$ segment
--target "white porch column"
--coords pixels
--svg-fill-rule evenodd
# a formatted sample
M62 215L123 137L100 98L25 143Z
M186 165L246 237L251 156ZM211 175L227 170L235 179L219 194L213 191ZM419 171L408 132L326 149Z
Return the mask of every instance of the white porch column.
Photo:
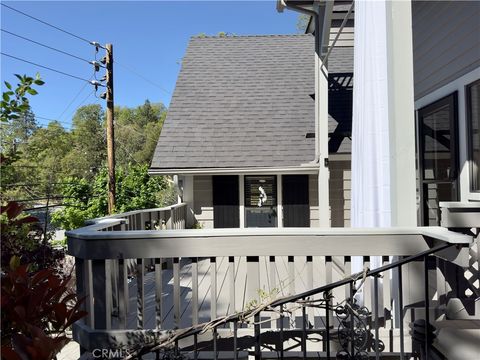
M413 72L411 6L410 1L358 1L355 10L355 39L353 120L352 129L352 227L416 226L415 131L413 85Z
M239 227L241 228L245 228L245 184L244 186L245 177L243 174L239 174L239 206L240 216Z
M277 180L277 226L280 228L284 227L283 226L283 188L282 175L278 175L276 176Z
M315 40L315 114L316 119L315 123L316 127L315 132L315 154L318 161L319 168L318 179L318 195L319 227L330 227L330 212L329 189L328 147L328 87L328 73L327 66L323 66L321 57L325 55L325 46L324 39L320 36L316 35ZM327 29L320 30L320 23L326 27L323 17L317 15L315 20L316 24L316 34L322 34L329 33L329 28L329 23ZM321 13L319 9L316 9L317 14Z
M390 172L391 186L390 191L391 205L391 226L417 226L416 189L415 148L414 80L413 75L412 15L411 10L411 1L386 1L387 43L388 94L390 155Z
M187 212L186 227L188 228L193 225L195 220L194 217L194 176L192 175L185 175L183 178L183 202L187 203Z

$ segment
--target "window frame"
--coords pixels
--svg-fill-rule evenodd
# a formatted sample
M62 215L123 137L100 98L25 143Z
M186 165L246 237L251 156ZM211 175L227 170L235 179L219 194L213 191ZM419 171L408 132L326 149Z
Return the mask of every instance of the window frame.
M465 102L466 110L465 108L467 127L466 125L467 133L467 159L469 162L468 170L469 168L469 189L470 193L480 193L480 183L477 185L478 189L474 189L474 183L473 156L473 126L472 121L473 121L471 104L472 106L471 91L472 86L480 86L480 79L478 79L466 85L465 86ZM477 168L477 171L480 172L480 163ZM480 126L479 129L480 132Z

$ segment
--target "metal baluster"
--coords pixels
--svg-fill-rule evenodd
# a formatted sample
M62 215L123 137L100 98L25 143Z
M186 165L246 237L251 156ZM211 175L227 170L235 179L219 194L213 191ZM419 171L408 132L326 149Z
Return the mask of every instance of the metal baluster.
M380 360L379 347L379 326L378 305L378 275L375 275L373 281L374 279L374 305L375 317L374 321L375 325L375 352L376 360Z
M217 348L217 327L214 327L213 330L213 356L214 360L216 360L218 359Z
M429 333L429 323L430 319L429 312L429 292L428 265L428 256L424 256L424 278L425 300L425 355L426 359L429 359L429 352L430 354L429 345L430 338Z
M284 320L283 309L283 305L280 305L280 359L284 360Z
M354 336L355 332L354 323L354 315L353 311L349 310L351 314L350 319L350 331L352 335L351 344L351 356L354 357L355 355L355 345ZM354 301L353 303L354 289L354 282L350 282L349 291L349 297L352 305L353 307Z
M197 360L198 358L198 336L195 332L194 337L194 360Z
M238 360L238 354L237 343L238 327L238 323L236 319L233 324L234 337L233 341L234 353L234 360Z
M306 359L307 355L307 348L306 344L307 342L306 323L306 310L305 303L303 303L302 306L302 341L301 346L303 355L303 359ZM302 301L305 301L305 298L302 298Z
M261 359L261 355L260 338L260 313L256 313L254 317L254 327L255 347L255 360L257 360Z
M328 291L327 293L328 297L325 303L325 315L326 337L326 351L327 359L330 359L330 335L329 330L330 324L329 317L330 299L330 295Z
M398 281L399 285L398 306L399 308L397 312L400 314L399 324L400 328L400 360L405 360L404 353L404 339L403 306L403 288L402 269L401 265L399 266L398 267Z

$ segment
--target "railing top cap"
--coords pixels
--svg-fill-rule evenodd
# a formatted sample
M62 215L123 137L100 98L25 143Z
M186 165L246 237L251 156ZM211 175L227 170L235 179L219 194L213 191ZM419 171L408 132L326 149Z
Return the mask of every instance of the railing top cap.
M290 236L294 237L299 236L337 236L341 237L350 236L382 236L411 235L426 236L451 243L466 244L471 243L473 237L466 235L454 232L442 227L402 227L380 228L256 228L234 229L186 229L164 230L145 230L115 231L99 231L102 227L103 223L98 223L94 225L66 232L67 237L87 240L106 239L121 239L186 238L202 238L229 237L233 238L246 236L283 237ZM103 227L112 226L107 221Z

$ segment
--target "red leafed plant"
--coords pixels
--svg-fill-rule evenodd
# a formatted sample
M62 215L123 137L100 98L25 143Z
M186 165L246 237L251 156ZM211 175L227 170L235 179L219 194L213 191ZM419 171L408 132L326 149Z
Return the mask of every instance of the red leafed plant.
M21 264L30 264L30 270L32 271L44 268L54 268L59 271L59 264L65 255L61 250L53 249L48 242L42 241L42 234L43 232L38 219L23 212L23 206L13 200L0 207L1 249L1 260L2 270L8 270L8 266L10 259L14 256L20 259Z
M52 269L45 269L34 272L29 272L29 265L21 265L18 257L12 257L9 269L2 274L1 293L1 309L2 345L1 349L2 359L9 360L31 359L36 360L47 360L54 359L56 355L69 340L65 334L68 327L88 313L80 309L83 299L77 299L76 295L69 292L70 275L61 277Z

